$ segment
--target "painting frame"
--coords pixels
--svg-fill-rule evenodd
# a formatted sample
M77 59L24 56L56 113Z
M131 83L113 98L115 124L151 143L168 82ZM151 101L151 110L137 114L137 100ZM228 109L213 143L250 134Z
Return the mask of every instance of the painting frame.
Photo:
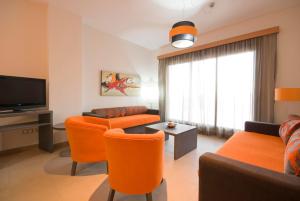
M140 96L141 90L141 79L139 75L138 74L134 74L122 73L111 71L101 70L100 75L100 95L103 96Z

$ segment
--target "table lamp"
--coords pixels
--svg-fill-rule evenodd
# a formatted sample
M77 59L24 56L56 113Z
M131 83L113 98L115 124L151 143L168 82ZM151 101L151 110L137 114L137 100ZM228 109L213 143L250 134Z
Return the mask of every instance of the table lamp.
M275 100L278 101L300 101L300 88L276 88L275 91Z
M300 88L276 88L275 91L275 101L291 101L295 102L296 101L300 101ZM289 117L295 116L299 116L294 114L289 114Z

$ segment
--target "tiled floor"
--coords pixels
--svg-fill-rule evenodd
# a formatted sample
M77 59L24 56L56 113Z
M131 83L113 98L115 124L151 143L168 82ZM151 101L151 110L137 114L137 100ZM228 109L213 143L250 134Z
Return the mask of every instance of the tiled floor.
M78 174L74 177L69 176L71 163L70 157L60 157L59 154L64 148L60 148L51 154L41 151L36 148L32 148L22 152L0 157L0 200L3 201L106 201L108 193L109 187L105 170L105 164L80 164L78 167ZM176 161L173 160L173 141L172 137L166 142L164 176L165 180L163 184L154 191L153 198L154 201L196 201L198 194L198 178L197 173L199 156L205 152L214 152L226 141L220 138L198 135L198 148ZM145 201L145 196L130 196L117 193L114 201Z

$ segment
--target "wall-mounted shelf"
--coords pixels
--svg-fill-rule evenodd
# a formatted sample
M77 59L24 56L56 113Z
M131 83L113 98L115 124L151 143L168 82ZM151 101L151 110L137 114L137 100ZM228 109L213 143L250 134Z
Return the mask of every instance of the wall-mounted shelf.
M52 111L46 110L34 110L32 111L14 112L10 112L0 113L0 120L1 122L1 118L13 117L22 116L37 115L38 119L38 121L36 121L21 123L12 124L0 126L0 132L8 131L17 130L23 129L38 128L39 138L39 148L45 150L49 152L52 152L54 147L53 140L53 129L52 131L53 122Z

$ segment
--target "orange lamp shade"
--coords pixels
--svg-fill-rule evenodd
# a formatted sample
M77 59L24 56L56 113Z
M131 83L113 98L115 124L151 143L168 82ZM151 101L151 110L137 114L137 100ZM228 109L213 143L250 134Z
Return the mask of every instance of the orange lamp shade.
M172 40L172 37L177 35L184 34L190 34L194 36L198 35L197 34L197 29L195 27L191 26L177 26L179 27L172 28L169 33L169 39Z
M300 101L300 88L276 88L275 91L275 100L278 101Z

